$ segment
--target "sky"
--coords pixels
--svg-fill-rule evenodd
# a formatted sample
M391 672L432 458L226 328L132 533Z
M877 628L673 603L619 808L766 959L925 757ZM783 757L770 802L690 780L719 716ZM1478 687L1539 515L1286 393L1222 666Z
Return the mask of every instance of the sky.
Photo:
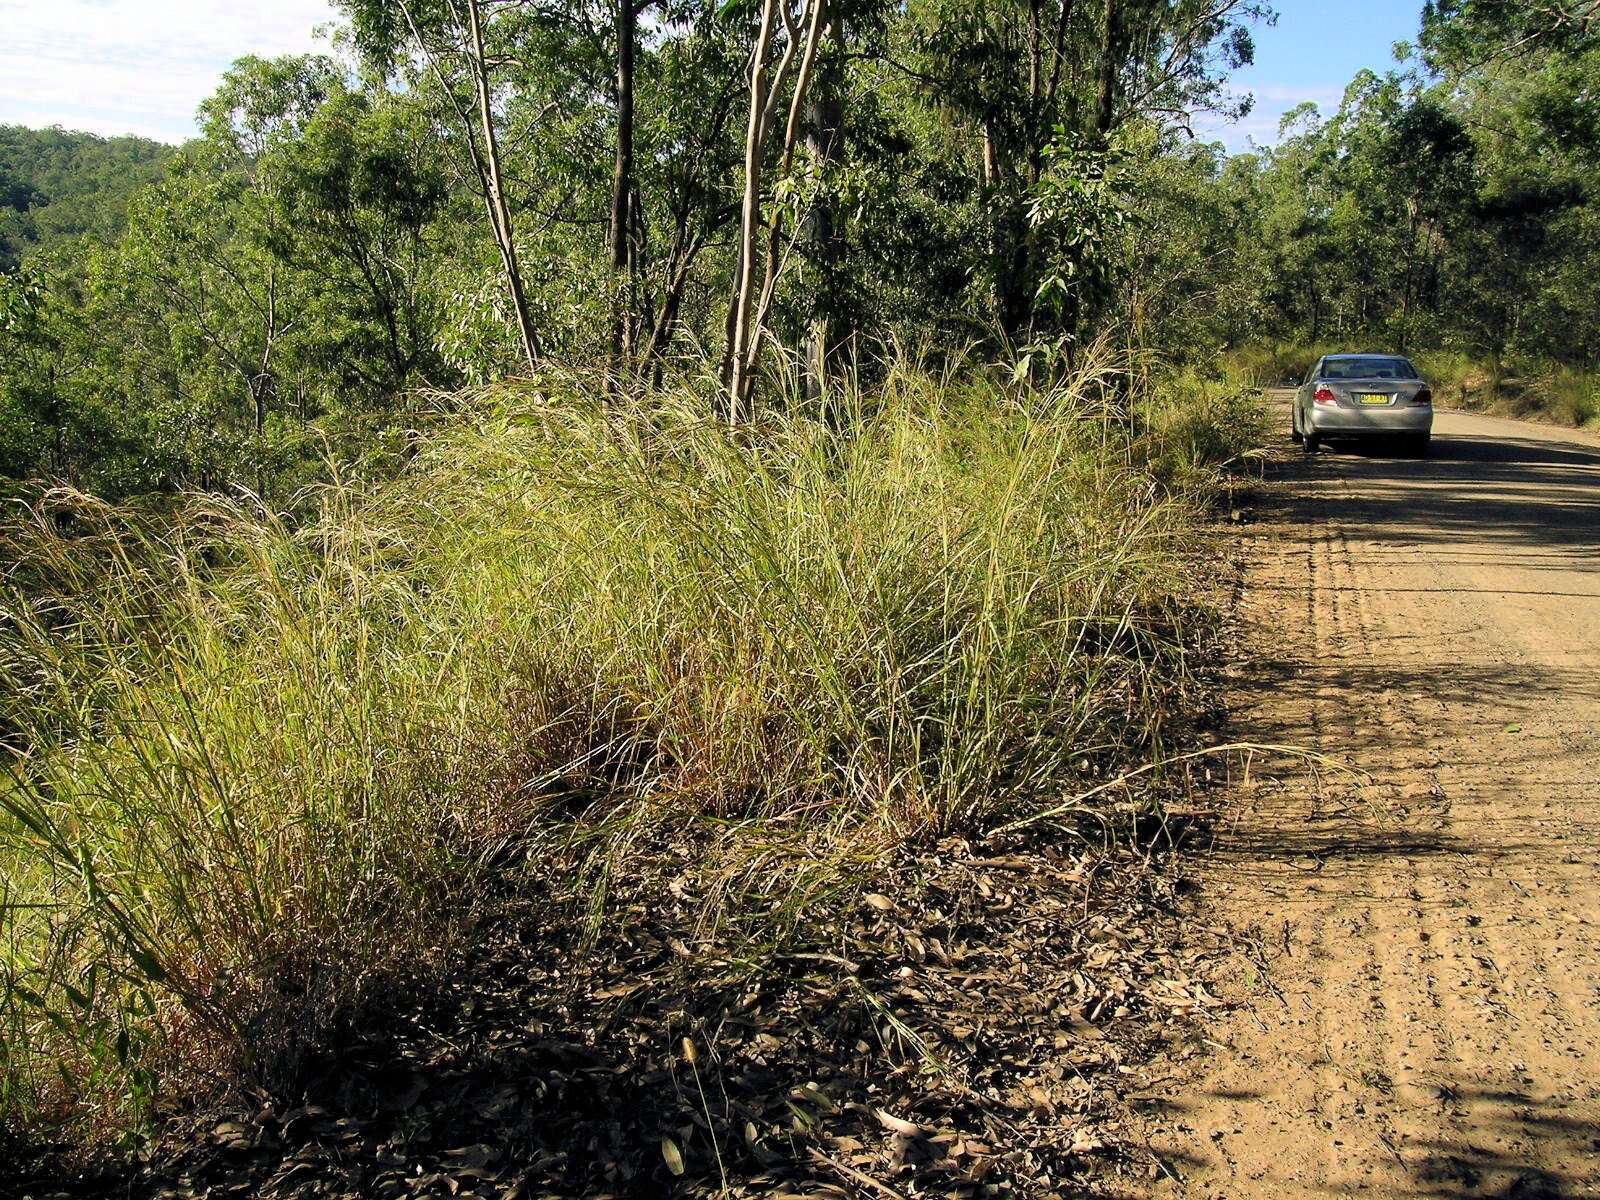
M181 141L196 134L194 114L200 102L214 91L224 70L236 58L249 53L268 56L327 48L313 35L314 27L334 18L332 6L324 0L0 0L0 124L55 125L107 135L134 134L169 142Z
M265 56L327 48L313 30L335 16L329 0L0 0L0 122L40 127L55 125L110 135L131 133L175 143L195 134L194 112L234 58L249 53ZM1277 0L1277 25L1256 29L1256 64L1236 75L1235 88L1255 95L1255 111L1241 123L1198 122L1199 136L1224 141L1233 152L1274 141L1279 116L1302 101L1311 99L1327 113L1337 107L1345 85L1362 66L1380 70L1392 65L1391 44L1414 38L1422 0Z
M1363 67L1380 72L1396 66L1391 50L1396 41L1416 41L1423 0L1268 0L1279 15L1275 25L1254 27L1255 62L1234 75L1232 89L1254 95L1253 112L1241 121L1227 124L1213 119L1196 121L1196 134L1206 140L1222 140L1233 153L1248 149L1252 140L1261 146L1275 143L1280 116L1303 102L1312 101L1326 117L1337 109L1349 80Z

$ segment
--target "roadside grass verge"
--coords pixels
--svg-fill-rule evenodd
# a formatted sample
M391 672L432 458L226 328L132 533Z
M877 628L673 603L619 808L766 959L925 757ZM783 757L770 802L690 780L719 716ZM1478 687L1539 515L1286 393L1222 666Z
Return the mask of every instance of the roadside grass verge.
M558 375L460 397L397 480L320 487L294 524L245 500L202 498L160 523L58 491L5 527L0 605L0 1124L18 1132L126 1130L162 1095L189 1094L232 1078L280 1084L335 1023L399 973L446 964L489 895L510 888L544 898L552 924L603 928L611 890L692 878L704 922L762 952L798 935L817 907L860 889L890 848L952 831L977 832L1046 808L1077 789L1086 765L1149 760L1181 735L1208 613L1191 598L1203 561L1198 506L1215 468L1257 437L1258 414L1237 396L1182 388L1123 401L1096 366L1050 390L1019 390L980 370L935 377L903 364L840 417L784 416L732 435L687 390L609 404L599 379Z
M1540 420L1568 427L1583 427L1600 421L1600 377L1591 371L1535 357L1509 356L1502 365L1498 380L1489 362L1458 351L1423 351L1412 356L1420 371L1433 385L1438 402L1450 407L1519 418Z

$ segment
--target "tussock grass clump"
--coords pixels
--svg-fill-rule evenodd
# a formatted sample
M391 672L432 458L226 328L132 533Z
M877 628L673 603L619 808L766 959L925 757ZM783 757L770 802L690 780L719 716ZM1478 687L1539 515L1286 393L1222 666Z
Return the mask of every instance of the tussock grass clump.
M468 396L396 480L363 487L347 481L308 495L309 515L292 524L245 501L199 500L160 526L61 493L6 530L10 582L0 603L1 899L0 1109L13 1124L65 1117L125 1123L172 1070L281 1077L336 1018L399 968L443 958L489 886L544 889L555 920L603 920L608 887L692 868L708 921L729 921L755 942L777 937L816 899L850 885L887 846L946 830L982 828L1060 799L1080 761L1158 752L1181 701L1196 622L1187 600L1193 505L1186 490L1213 444L1189 422L1128 420L1080 381L1024 395L980 377L942 380L897 367L878 391L828 419L794 415L730 434L688 393L609 403L594 380L554 377Z
M1138 412L1148 436L1150 466L1156 474L1192 496L1195 483L1219 468L1235 466L1257 453L1270 435L1258 386L1252 378L1235 371L1223 371L1220 378L1205 377L1191 370L1175 375L1145 399Z
M1593 372L1562 365L1552 365L1541 376L1530 390L1538 399L1537 407L1542 407L1557 423L1575 427L1585 427L1600 423L1600 377Z

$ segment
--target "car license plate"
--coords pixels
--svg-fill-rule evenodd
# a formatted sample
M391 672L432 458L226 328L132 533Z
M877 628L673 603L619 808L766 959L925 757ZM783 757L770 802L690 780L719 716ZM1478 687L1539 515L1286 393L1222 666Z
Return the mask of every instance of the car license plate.
M1390 403L1393 395L1386 393L1358 393L1357 398L1361 405L1386 405Z

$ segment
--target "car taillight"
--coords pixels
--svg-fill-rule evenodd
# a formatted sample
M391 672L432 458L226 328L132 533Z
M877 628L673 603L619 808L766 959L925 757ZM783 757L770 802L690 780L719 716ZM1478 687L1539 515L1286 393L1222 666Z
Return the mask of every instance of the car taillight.
M1425 387L1420 390L1412 397L1411 402L1414 405L1431 405L1433 401L1431 390Z
M1314 402L1318 404L1336 404L1336 398L1333 392L1328 387L1319 387L1314 394Z

